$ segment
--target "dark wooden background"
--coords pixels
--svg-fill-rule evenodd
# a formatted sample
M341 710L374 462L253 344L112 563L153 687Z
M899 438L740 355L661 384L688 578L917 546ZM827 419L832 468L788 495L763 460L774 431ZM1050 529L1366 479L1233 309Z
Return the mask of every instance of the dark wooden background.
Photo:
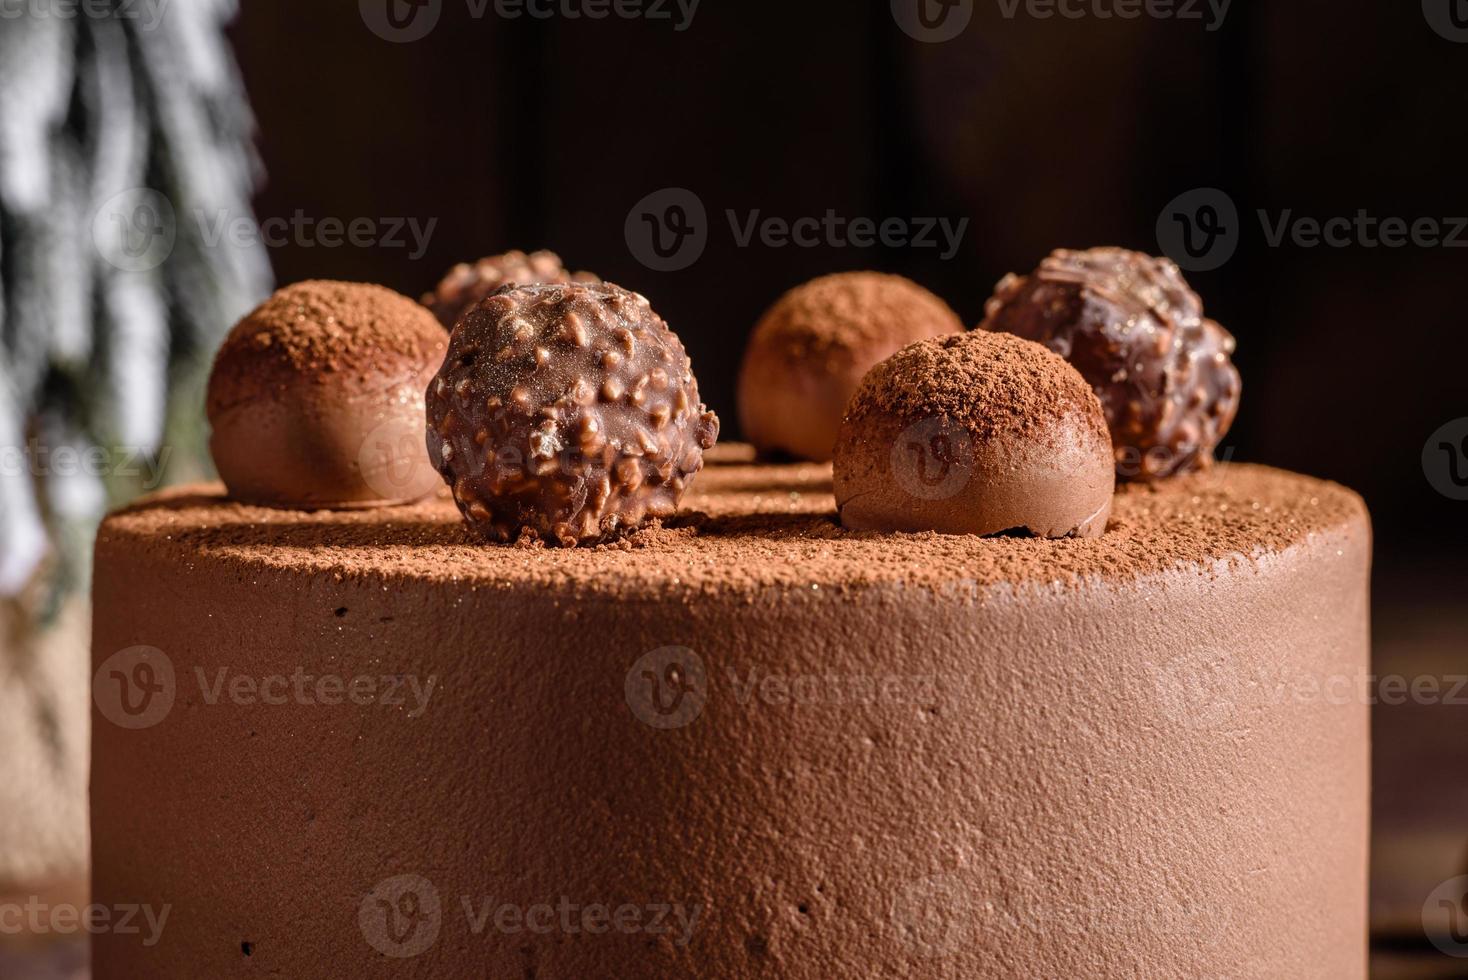
M997 0L977 0L973 23L956 41L920 44L897 30L885 0L704 1L686 32L664 22L473 18L468 0L444 0L439 27L418 43L388 44L366 29L355 4L250 0L233 33L259 120L269 181L258 201L262 216L439 218L427 255L414 262L406 249L286 246L273 254L279 280L325 275L380 281L416 295L453 262L512 247L553 247L570 262L647 293L691 348L706 397L733 428L733 375L749 326L778 292L816 273L866 266L907 273L942 294L971 322L1001 274L1029 268L1052 247L1117 243L1156 252L1155 219L1168 200L1196 186L1223 187L1247 216L1240 250L1221 270L1190 276L1215 316L1238 335L1246 393L1234 440L1239 455L1346 481L1369 496L1389 560L1400 547L1426 553L1451 536L1455 558L1468 521L1422 479L1419 452L1436 426L1468 412L1468 338L1462 301L1468 249L1270 248L1251 213L1260 208L1325 218L1357 211L1411 218L1468 215L1463 150L1468 144L1468 48L1434 35L1417 4L1234 3L1220 31L1182 20L1006 19ZM726 208L786 217L939 215L972 220L960 253L946 262L932 250L738 248L721 217ZM653 273L628 254L622 224L635 201L667 185L694 189L714 217L710 248L693 268Z
M1431 218L1467 215L1468 48L1434 34L1419 3L1235 2L1216 33L1196 21L1005 18L998 0L977 0L972 24L956 41L921 44L897 30L886 0L704 0L686 32L665 22L475 19L466 0L445 0L439 27L418 43L388 44L366 28L355 3L248 0L233 34L259 120L269 182L257 201L261 215L439 219L427 253L415 262L405 249L285 246L273 252L277 278L334 277L380 281L416 296L454 262L510 248L554 247L571 263L648 294L690 348L705 396L734 436L733 380L746 332L781 290L823 272L870 266L908 274L942 294L972 323L1002 273L1029 268L1052 247L1118 244L1155 252L1158 212L1180 192L1213 185L1229 192L1244 215L1239 252L1219 270L1189 276L1215 316L1237 335L1246 395L1233 439L1236 455L1340 480L1366 494L1377 525L1378 654L1393 664L1467 665L1468 504L1449 501L1428 486L1420 462L1425 440L1441 423L1468 414L1467 248L1270 247L1253 213ZM1464 708L1378 710L1378 833L1396 842L1427 833L1468 842ZM972 221L959 254L944 262L935 251L737 247L722 218L725 208L795 219L830 209L849 217L948 216ZM622 231L629 209L646 194L671 185L695 190L714 219L708 252L683 272L653 273L630 255ZM1377 896L1413 896L1422 879L1396 880L1394 858L1377 866Z

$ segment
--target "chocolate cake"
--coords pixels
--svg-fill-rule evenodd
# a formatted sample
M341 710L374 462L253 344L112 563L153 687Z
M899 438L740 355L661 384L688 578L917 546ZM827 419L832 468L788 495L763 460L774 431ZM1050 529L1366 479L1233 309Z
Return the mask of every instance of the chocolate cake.
M166 490L111 516L98 534L94 596L94 901L168 911L157 938L106 930L93 937L96 978L361 976L805 980L1049 978L1365 978L1368 762L1368 517L1359 497L1332 482L1231 462L1115 487L1106 416L1090 386L1038 343L991 335L925 340L901 354L932 369L873 375L848 412L835 463L766 463L738 444L703 451L678 508L586 535L535 534L564 509L567 471L472 490L506 504L484 528L465 508L460 476L417 503L313 511L234 499L217 483ZM967 462L941 491L914 490L911 528L854 518L851 500L897 477L882 459L951 445L923 429L909 446L893 424L932 410L946 433L1022 461L1021 486L1004 505L1017 526L940 527L936 499L973 499L1000 470ZM501 433L456 449L470 476L539 430L514 414ZM1036 455L1058 438L1080 446L1061 468L1099 482L1068 493ZM459 366L475 413L495 395L492 353ZM551 417L556 440L582 425L570 402ZM534 336L565 325L559 307L532 323ZM690 373L687 435L702 425ZM536 287L513 287L511 306L539 303Z

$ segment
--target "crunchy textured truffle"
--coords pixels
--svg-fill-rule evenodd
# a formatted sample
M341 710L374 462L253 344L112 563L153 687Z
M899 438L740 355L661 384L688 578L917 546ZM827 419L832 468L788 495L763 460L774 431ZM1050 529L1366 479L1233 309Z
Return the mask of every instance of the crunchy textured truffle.
M1030 277L1006 276L987 305L984 329L1009 332L1047 345L1075 365L1098 394L1112 431L1118 478L1148 481L1213 465L1213 452L1235 419L1242 381L1230 358L1236 342L1218 323L1204 317L1201 299L1188 287L1175 263L1118 248L1098 248L1085 251L1058 250L1047 257Z
M212 429L210 448L218 471L235 499L282 508L349 508L413 501L432 491L437 481L422 445L423 389L440 364L448 341L430 314L410 299L377 285L309 280L283 288L234 327L217 354L208 387L207 412Z
M642 296L611 284L543 284L505 287L466 314L452 334L448 356L428 392L428 448L464 516L484 538L502 543L523 534L567 545L593 542L673 513L718 434L718 418L701 404L691 364L679 340Z
M904 277L872 272L852 272L821 277L789 291L775 303L755 327L745 355L738 386L739 415L745 437L765 453L784 454L817 461L830 459L838 428L852 394L871 367L912 341L963 331L963 323L942 299Z
M585 272L570 273L555 252L544 250L528 253L515 250L503 254L482 258L474 263L461 263L452 268L433 291L423 296L422 303L430 308L444 326L452 329L465 312L500 288L512 284L587 282L601 281L593 274Z
M1005 334L974 332L913 343L870 371L853 398L835 447L834 487L842 524L854 530L927 531L979 534L1026 533L1041 537L1095 537L1105 531L1115 485L1110 440L1099 401L1073 367L1040 345Z

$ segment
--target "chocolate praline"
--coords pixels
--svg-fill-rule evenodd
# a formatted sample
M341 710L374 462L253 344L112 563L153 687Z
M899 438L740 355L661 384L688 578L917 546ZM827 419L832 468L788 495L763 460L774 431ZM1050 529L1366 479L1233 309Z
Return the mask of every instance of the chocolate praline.
M942 299L904 277L874 272L848 272L818 278L788 291L764 315L751 334L738 381L739 416L745 438L767 455L785 455L819 461L830 459L841 419L864 374L874 365L912 341L963 331L963 323Z
M1118 248L1097 248L1084 251L1058 250L1046 258L1031 276L1005 276L988 302L982 329L1004 331L1043 343L1070 361L1097 392L1111 428L1118 479L1148 481L1212 466L1214 450L1232 425L1239 403L1242 381L1231 360L1235 339L1216 322L1203 316L1203 305L1173 262Z
M842 524L849 529L984 535L1021 534L1051 538L1101 536L1110 514L1115 483L1110 441L1099 401L1075 369L1043 346L1006 334L972 332L912 343L873 369L864 379L841 426L834 457L834 488Z
M452 333L448 355L427 394L429 452L470 526L489 541L506 542L528 536L563 545L594 543L657 518L671 517L718 435L719 420L700 403L697 383L681 342L643 296L609 283L512 286L503 288L468 312Z
M281 289L231 329L216 357L208 386L207 413L212 430L209 450L231 497L246 502L287 509L362 508L417 500L436 488L437 479L422 445L423 389L440 364L448 341L431 315L413 300L377 285L309 280Z
M585 272L573 273L566 269L559 255L549 250L540 250L528 254L517 249L501 254L482 258L473 263L460 263L449 271L434 290L422 298L423 304L429 307L444 326L452 329L465 312L499 289L511 284L586 282L600 281L596 275Z

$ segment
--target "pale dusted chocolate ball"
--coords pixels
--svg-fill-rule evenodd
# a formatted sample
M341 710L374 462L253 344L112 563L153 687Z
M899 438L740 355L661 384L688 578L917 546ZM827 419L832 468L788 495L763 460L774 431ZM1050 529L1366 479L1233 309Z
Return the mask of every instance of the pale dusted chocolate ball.
M1006 334L977 331L912 343L873 369L863 380L842 424L834 455L834 490L843 526L856 530L992 535L1017 534L1049 538L1101 536L1107 526L1115 485L1111 443L1100 402L1077 370L1041 345Z
M511 542L525 537L568 546L598 542L673 514L717 437L720 421L702 404L689 359L680 341L644 297L609 283L507 286L466 313L452 333L449 352L427 396L428 448L470 527L491 542Z
M764 315L750 336L738 382L738 410L744 437L765 455L784 455L819 461L830 460L839 425L852 395L868 369L912 341L963 331L963 323L943 300L907 278L875 272L848 272L818 278L786 292Z
M285 509L346 509L388 505L421 499L439 485L422 441L425 388L442 361L449 339L430 313L409 298L377 285L309 280L282 289L233 327L217 354L208 387L207 412L212 429L210 454L233 499Z

